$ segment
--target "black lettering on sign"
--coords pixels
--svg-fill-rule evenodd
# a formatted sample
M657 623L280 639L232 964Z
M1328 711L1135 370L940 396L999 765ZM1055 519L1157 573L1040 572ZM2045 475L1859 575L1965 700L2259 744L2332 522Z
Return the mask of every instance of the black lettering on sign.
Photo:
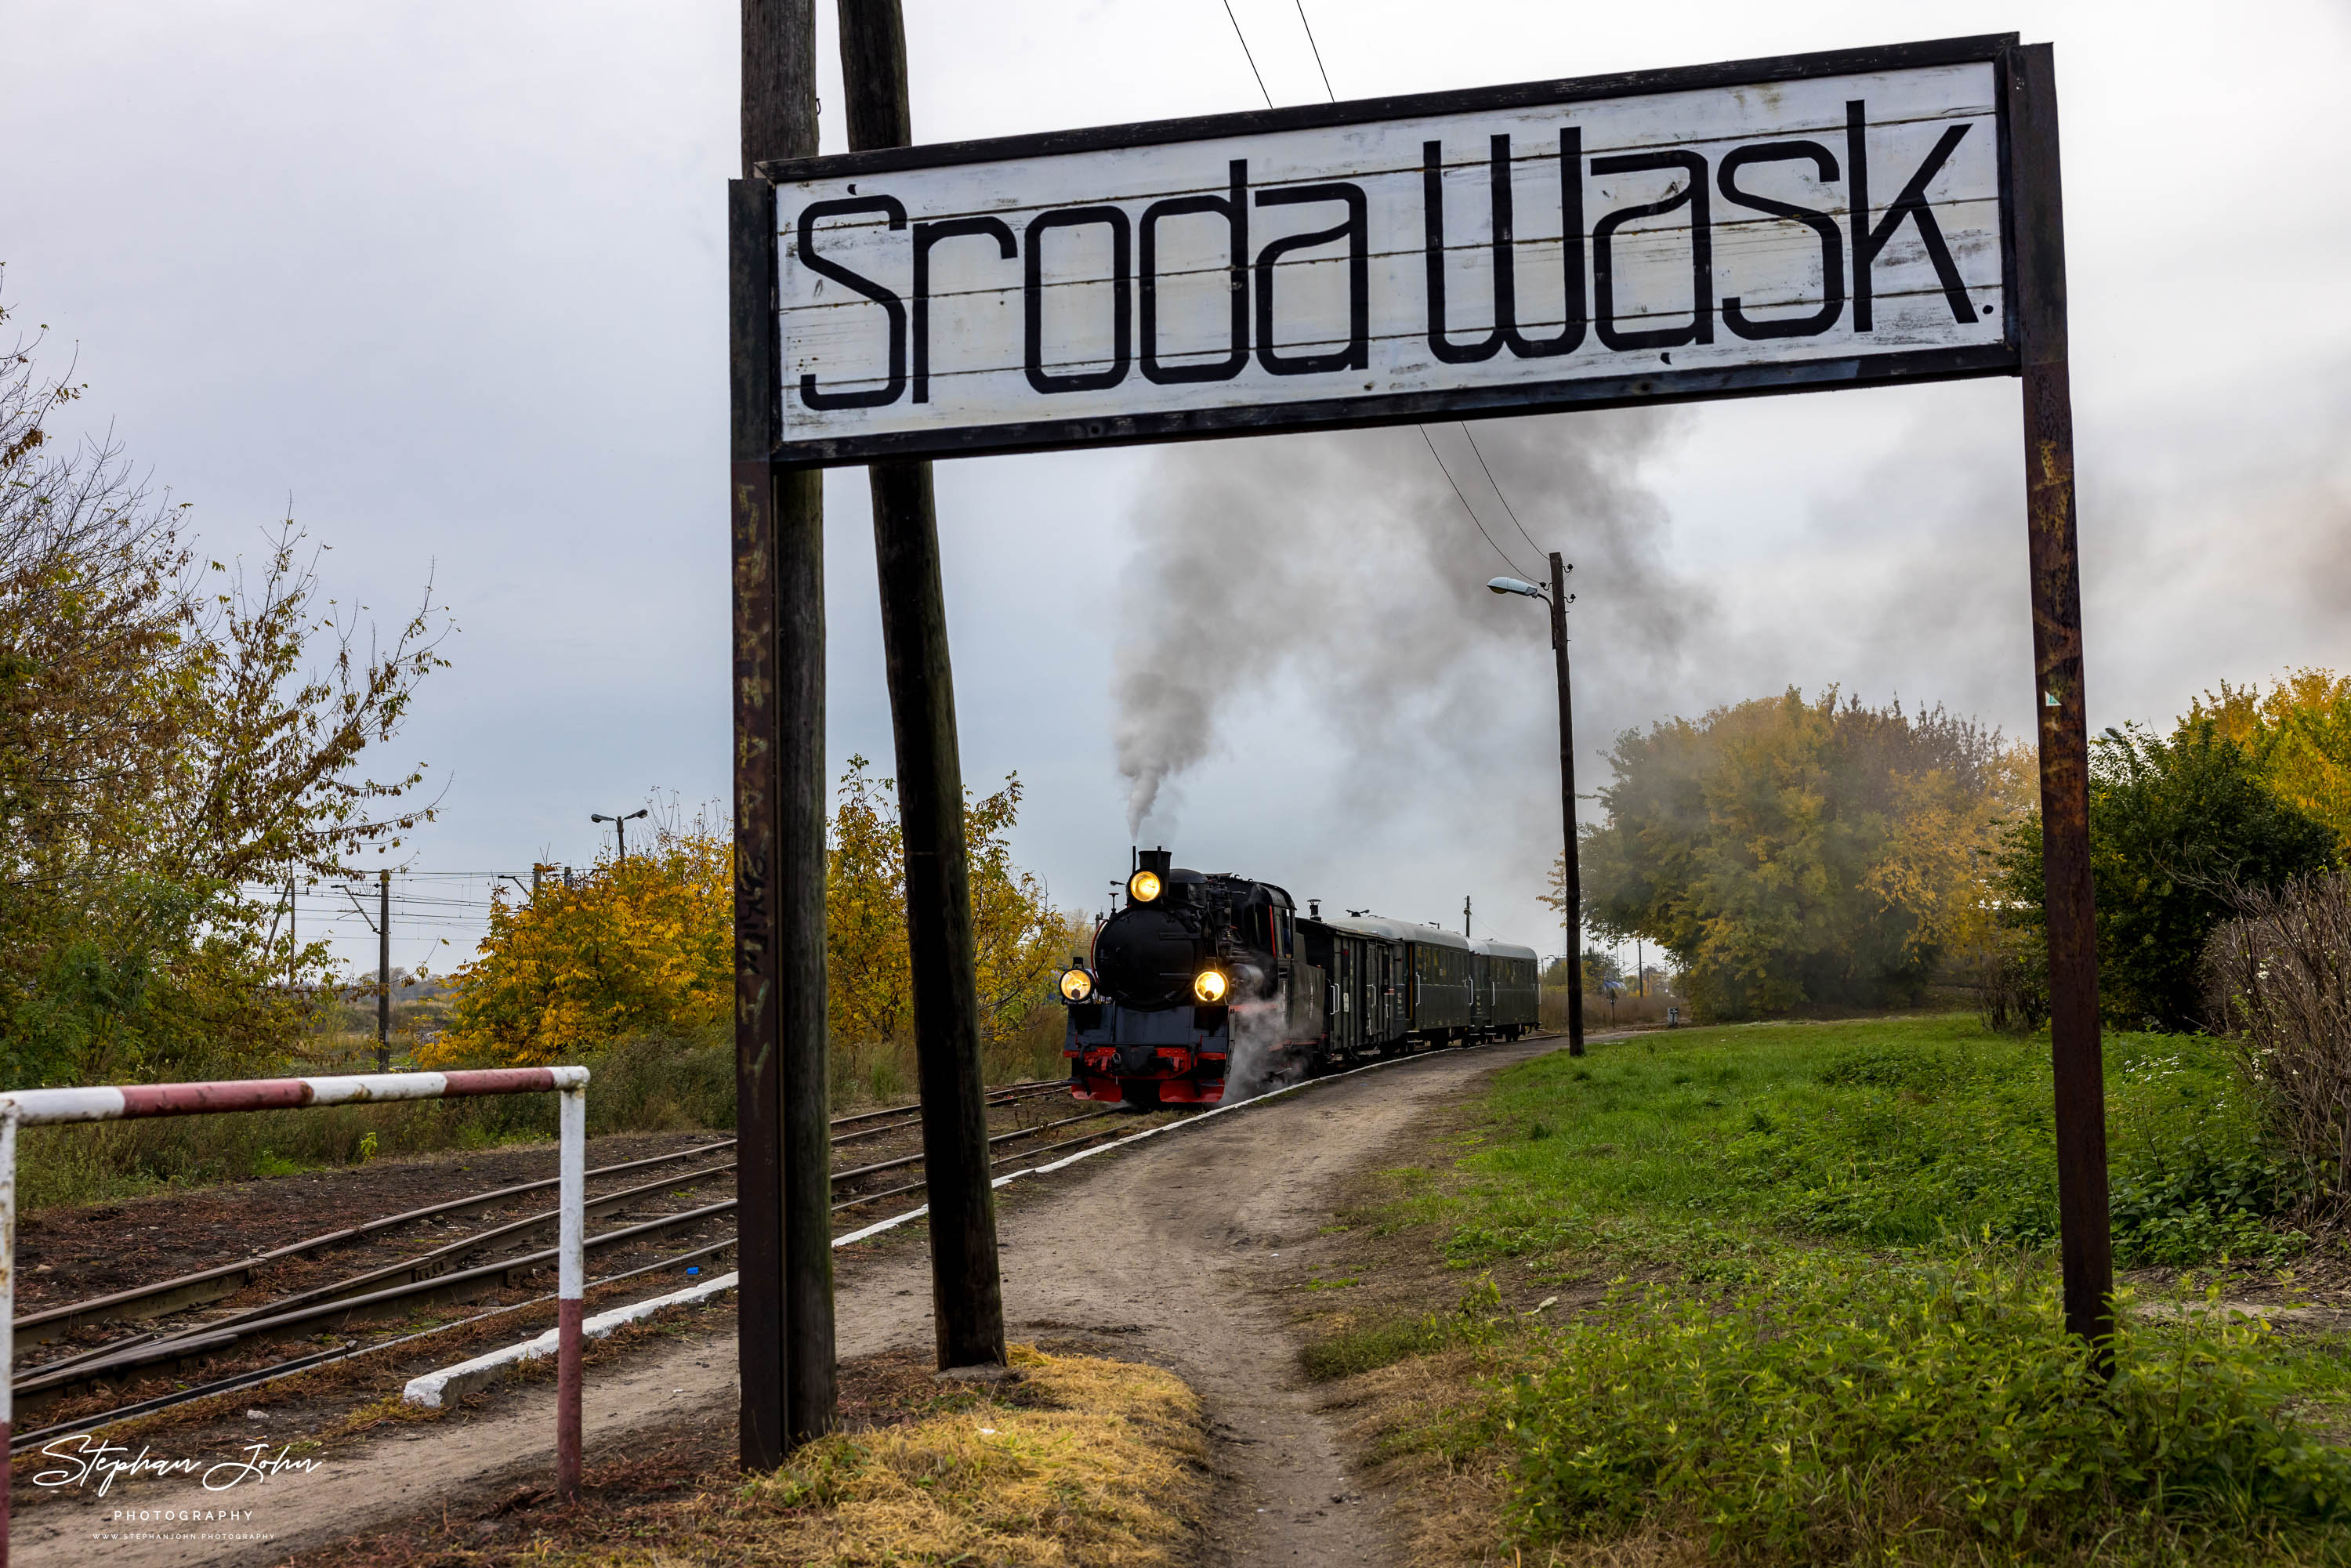
M1026 229L1025 285L1025 370L1029 385L1040 393L1098 390L1117 386L1128 371L1132 356L1132 233L1126 214L1115 205L1102 204L1046 211L1032 220ZM1087 226L1102 224L1111 229L1113 251L1113 349L1110 369L1102 371L1055 374L1047 372L1042 366L1042 235L1052 229Z
M816 253L813 225L818 218L867 213L886 214L891 231L904 230L907 222L904 205L893 197L874 196L814 203L800 211L797 232L797 253L802 264L820 275L841 283L884 308L888 324L888 371L883 386L862 392L820 392L811 373L801 374L799 393L806 406L820 410L884 406L896 401L906 385L906 314L902 300L893 291Z
M1718 186L1725 199L1736 204L1802 223L1817 234L1821 244L1823 303L1810 316L1758 321L1744 315L1740 296L1726 296L1720 303L1724 323L1738 336L1750 340L1816 335L1833 328L1843 309L1845 295L1842 240L1835 224L1823 213L1743 191L1735 182L1739 171L1751 163L1811 160L1821 182L1835 182L1840 174L1834 154L1815 141L1793 141L1742 146L1728 155L1719 167Z
M1906 218L1914 221L1922 245L1937 274L1955 321L1965 323L1974 319L1972 306L1925 193L1927 186L1972 126L1968 122L1948 128L1897 195L1881 224L1871 228L1865 100L1849 100L1846 105L1854 259L1855 329L1865 332L1873 329L1871 269L1876 259Z
M1330 183L1256 193L1255 203L1261 207L1304 204L1335 201L1345 204L1348 217L1331 228L1269 241L1256 257L1257 348L1259 363L1270 374L1296 375L1368 369L1368 235L1367 200L1360 186L1351 183ZM1275 267L1280 257L1290 252L1323 244L1343 237L1349 242L1349 342L1338 350L1290 356L1278 352L1274 296Z
M1669 349L1689 343L1708 344L1713 342L1713 318L1710 222L1706 159L1698 152L1677 151L1596 158L1591 166L1594 175L1678 168L1687 172L1689 180L1658 202L1617 209L1602 219L1593 230L1594 318L1596 333L1604 345L1618 351ZM1687 205L1691 209L1690 230L1693 321L1686 328L1620 330L1614 322L1613 236L1618 228L1634 218L1669 214Z
M1246 367L1249 354L1248 321L1249 287L1248 165L1246 160L1233 160L1228 166L1228 194L1224 197L1199 195L1158 201L1146 207L1139 220L1142 372L1155 385L1228 380ZM1164 367L1158 360L1156 226L1162 218L1192 214L1220 214L1227 217L1229 235L1229 266L1230 351L1221 362Z
M1506 341L1517 358L1551 357L1570 352L1581 345L1585 327L1581 131L1573 127L1561 131L1560 173L1562 217L1562 274L1565 310L1562 330L1548 339L1530 340L1520 332L1516 318L1514 207L1510 176L1510 138L1505 133L1490 137L1489 171L1494 326L1483 340L1465 345L1451 342L1447 327L1444 272L1445 232L1441 180L1443 160L1441 141L1424 141L1423 188L1428 348L1444 363L1475 363L1492 357Z
M1016 252L1016 241L1008 225L996 217L976 216L943 221L916 223L913 232L913 402L927 402L930 369L930 250L937 243L953 237L987 235L997 238L1000 259L1011 259Z

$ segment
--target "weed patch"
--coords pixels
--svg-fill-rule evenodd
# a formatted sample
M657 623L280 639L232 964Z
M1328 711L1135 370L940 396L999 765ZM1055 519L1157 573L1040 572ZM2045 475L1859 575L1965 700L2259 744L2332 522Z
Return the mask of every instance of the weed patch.
M1711 1550L1740 1560L1813 1563L2063 1554L2088 1551L2116 1532L2217 1550L2260 1536L2297 1536L2351 1518L2351 1458L2281 1413L2286 1391L2263 1329L2217 1314L2185 1313L2123 1327L2110 1382L2099 1375L2085 1347L2067 1335L2049 1271L2021 1263L1889 1266L1818 1253L1789 1261L1771 1282L1717 1301L1655 1290L1626 1296L1551 1335L1541 1371L1516 1378L1486 1415L1514 1454L1518 1483L1508 1517L1527 1541L1621 1532L1646 1521L1708 1538Z
M1572 1305L1513 1319L1472 1311L1348 1325L1307 1353L1309 1375L1411 1385L1445 1368L1459 1396L1415 1396L1426 1423L1384 1426L1372 1456L1435 1478L1479 1477L1470 1500L1505 1561L1844 1563L2351 1563L2351 1457L2331 1441L2351 1406L2351 1359L2334 1337L2283 1333L2197 1292L2196 1270L2241 1281L2247 1264L2269 1272L2312 1243L2284 1222L2307 1198L2306 1185L2272 1154L2217 1042L2182 1036L2107 1036L2108 1132L2117 1260L2174 1271L2183 1299L2124 1310L2109 1382L2065 1331L2056 1298L2054 1166L2048 1046L1949 1018L1681 1030L1537 1060L1499 1075L1483 1108L1483 1139L1458 1138L1447 1179L1405 1184L1358 1222L1374 1236L1423 1225L1447 1261L1515 1283L1560 1281Z
M939 1413L904 1426L830 1437L803 1447L774 1475L751 1480L734 1500L706 1501L692 1517L673 1521L658 1551L608 1559L616 1563L784 1563L852 1568L911 1563L1101 1564L1105 1568L1157 1568L1186 1561L1206 1449L1197 1399L1174 1375L1148 1366L1072 1356L1050 1356L1016 1345L1011 1359L1030 1379L999 1396L963 1394L939 1400Z

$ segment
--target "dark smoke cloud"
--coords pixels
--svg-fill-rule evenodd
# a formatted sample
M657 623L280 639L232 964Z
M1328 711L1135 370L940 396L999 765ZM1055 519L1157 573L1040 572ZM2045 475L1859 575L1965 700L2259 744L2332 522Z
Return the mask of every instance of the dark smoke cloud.
M1542 555L1512 526L1459 425L1443 424L1428 434L1504 556L1478 533L1417 428L1289 436L1165 449L1155 455L1134 521L1141 546L1123 587L1125 608L1113 684L1118 768L1128 782L1130 831L1168 830L1176 812L1170 784L1234 738L1224 731L1237 701L1286 685L1327 734L1353 809L1403 806L1439 758L1447 778L1480 762L1537 760L1554 727L1545 612L1536 601L1492 596L1483 585L1497 573L1541 578ZM1532 538L1574 562L1573 634L1582 683L1602 691L1615 677L1673 664L1705 596L1667 564L1665 511L1640 475L1678 420L1662 410L1480 423L1476 444ZM1586 738L1606 731L1584 720Z

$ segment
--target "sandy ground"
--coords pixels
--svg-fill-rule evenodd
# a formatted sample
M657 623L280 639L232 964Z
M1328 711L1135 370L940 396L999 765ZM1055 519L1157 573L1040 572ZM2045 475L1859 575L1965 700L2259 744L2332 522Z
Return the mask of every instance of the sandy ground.
M1562 1047L1548 1039L1421 1057L1144 1143L1043 1180L1005 1206L1000 1220L1008 1330L1015 1339L1093 1340L1103 1354L1152 1361L1176 1370L1204 1396L1223 1480L1206 1529L1210 1563L1343 1568L1402 1561L1372 1502L1359 1493L1297 1369L1297 1345L1259 1287L1282 1270L1279 1255L1329 1223L1334 1195L1417 1118L1495 1068ZM448 1498L505 1481L538 1480L552 1466L552 1390L530 1384L480 1415L395 1428L301 1470L210 1491L192 1481L150 1481L73 1506L39 1508L19 1521L13 1554L26 1568L154 1568L188 1563L268 1563L304 1547L441 1508ZM583 1418L590 1459L625 1449L632 1436L737 1403L732 1342L703 1338L669 1343L590 1375ZM932 1343L927 1253L912 1243L849 1264L839 1285L839 1353L845 1358Z

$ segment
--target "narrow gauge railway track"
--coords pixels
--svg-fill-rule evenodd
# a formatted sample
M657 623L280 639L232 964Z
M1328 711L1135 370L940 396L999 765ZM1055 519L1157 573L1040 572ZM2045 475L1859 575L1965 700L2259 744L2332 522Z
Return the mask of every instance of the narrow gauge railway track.
M19 1316L15 1322L15 1341L19 1361L26 1352L62 1339L89 1325L162 1316L236 1295L273 1265L368 1239L402 1227L465 1218L536 1193L555 1191L559 1178L549 1177L472 1194L314 1236L214 1268ZM920 1106L907 1104L834 1119L832 1126L856 1130L836 1134L830 1142L838 1145L918 1128ZM720 1154L737 1146L730 1137L683 1150L587 1171L589 1182ZM1005 1107L1047 1095L1066 1087L1061 1081L1039 1081L1003 1086L990 1092L990 1107ZM591 1214L617 1194L588 1200ZM729 1162L715 1170L733 1170Z
M16 1382L18 1399L36 1410L122 1380L162 1375L268 1341L316 1336L372 1320L406 1318L423 1307L514 1289L556 1261L552 1245L467 1262L487 1250L552 1238L559 1212L549 1207L391 1263L198 1322L166 1324L77 1350L23 1369ZM83 1327L149 1317L183 1318L190 1309L239 1293L274 1263L368 1239L402 1226L476 1215L555 1187L553 1178L475 1193L306 1239L208 1270L52 1309L19 1320L20 1342L34 1349ZM635 1264L590 1281L594 1286L719 1260L734 1249L734 1235L710 1232L737 1205L731 1197L593 1233L585 1239L592 1270L600 1254L627 1259ZM735 1173L731 1159L598 1194L594 1182L721 1155L735 1147L729 1139L590 1170L588 1216L686 1196ZM298 1356L64 1425L77 1430L421 1336L405 1335ZM898 1106L835 1119L835 1145L911 1133L919 1126L919 1106ZM1065 1090L1055 1081L1007 1085L989 1095L992 1108L1011 1108ZM1016 1144L1083 1121L1105 1120L1108 1112L1093 1111L995 1134L991 1145ZM922 1163L917 1153L837 1172L834 1190ZM918 1181L835 1204L837 1212L923 1189ZM673 1244L683 1231L696 1245L643 1262L633 1255ZM1052 1148L1113 1135L1123 1129L1114 1124ZM528 1301L503 1305L467 1322L526 1309ZM63 1428L25 1433L11 1448Z

